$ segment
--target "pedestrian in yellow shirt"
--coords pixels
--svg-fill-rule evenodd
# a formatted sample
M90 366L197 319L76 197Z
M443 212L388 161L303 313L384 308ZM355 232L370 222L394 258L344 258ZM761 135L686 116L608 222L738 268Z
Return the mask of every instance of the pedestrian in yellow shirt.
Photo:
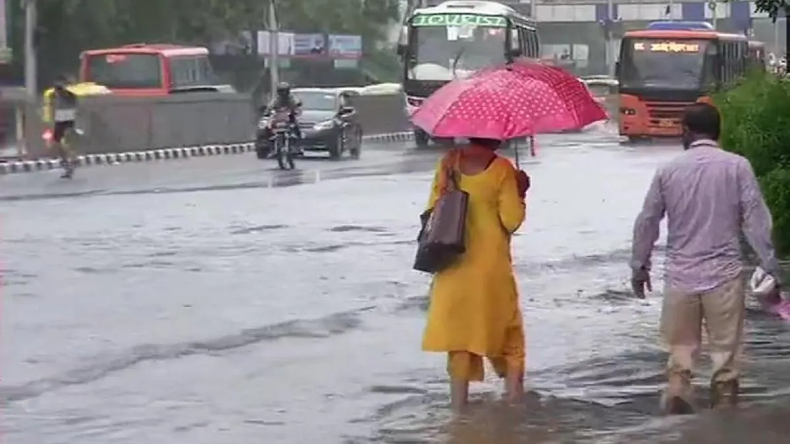
M444 167L450 162L457 171L460 189L469 194L465 239L466 251L454 264L436 274L432 282L427 324L423 340L423 351L448 352L447 367L451 381L451 402L454 409L459 409L467 403L469 381L482 381L484 375L483 358L488 358L498 375L505 378L506 397L513 402L523 394L523 378L525 370L525 341L517 288L512 268L510 244L512 234L519 228L525 217L525 196L529 186L529 177L522 170L517 170L509 160L496 154L501 141L486 139L472 139L470 146L454 150L444 157L437 169L428 206L431 210L436 203L444 186Z

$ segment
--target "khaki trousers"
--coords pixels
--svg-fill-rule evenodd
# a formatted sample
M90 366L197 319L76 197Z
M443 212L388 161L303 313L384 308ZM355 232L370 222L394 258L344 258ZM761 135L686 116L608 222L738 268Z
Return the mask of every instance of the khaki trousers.
M692 397L691 380L702 342L702 327L704 326L708 337L713 370L711 386L723 383L736 383L740 375L739 363L742 350L743 328L745 312L745 289L743 281L739 277L709 291L696 294L685 293L667 286L664 297L661 319L661 332L669 353L667 396L678 396L691 402Z

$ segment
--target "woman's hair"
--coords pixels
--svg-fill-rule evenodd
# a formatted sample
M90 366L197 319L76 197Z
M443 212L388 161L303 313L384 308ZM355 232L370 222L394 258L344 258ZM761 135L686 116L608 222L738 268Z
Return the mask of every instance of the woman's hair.
M486 148L493 150L500 148L502 141L497 139L479 138L469 138L470 143Z

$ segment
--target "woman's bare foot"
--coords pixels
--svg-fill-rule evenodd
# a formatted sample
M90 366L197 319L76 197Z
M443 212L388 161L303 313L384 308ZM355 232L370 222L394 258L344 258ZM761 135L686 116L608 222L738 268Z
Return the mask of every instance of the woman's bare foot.
M455 379L451 379L451 386L450 394L451 398L451 407L453 411L460 413L467 406L468 402L469 383L465 380Z
M523 399L524 393L524 388L523 375L519 373L517 374L507 374L505 380L505 400L509 403L518 403Z

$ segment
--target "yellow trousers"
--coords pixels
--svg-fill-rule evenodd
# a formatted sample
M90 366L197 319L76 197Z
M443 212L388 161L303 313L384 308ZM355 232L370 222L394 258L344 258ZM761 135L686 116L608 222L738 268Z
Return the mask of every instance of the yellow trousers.
M485 357L466 351L452 351L448 353L447 364L447 370L451 378L469 381L482 381L484 377L484 358L488 359L498 377L504 377L510 373L517 373L523 375L525 371L525 340L523 326L519 319L518 323L508 329L505 349L502 356L491 356Z

